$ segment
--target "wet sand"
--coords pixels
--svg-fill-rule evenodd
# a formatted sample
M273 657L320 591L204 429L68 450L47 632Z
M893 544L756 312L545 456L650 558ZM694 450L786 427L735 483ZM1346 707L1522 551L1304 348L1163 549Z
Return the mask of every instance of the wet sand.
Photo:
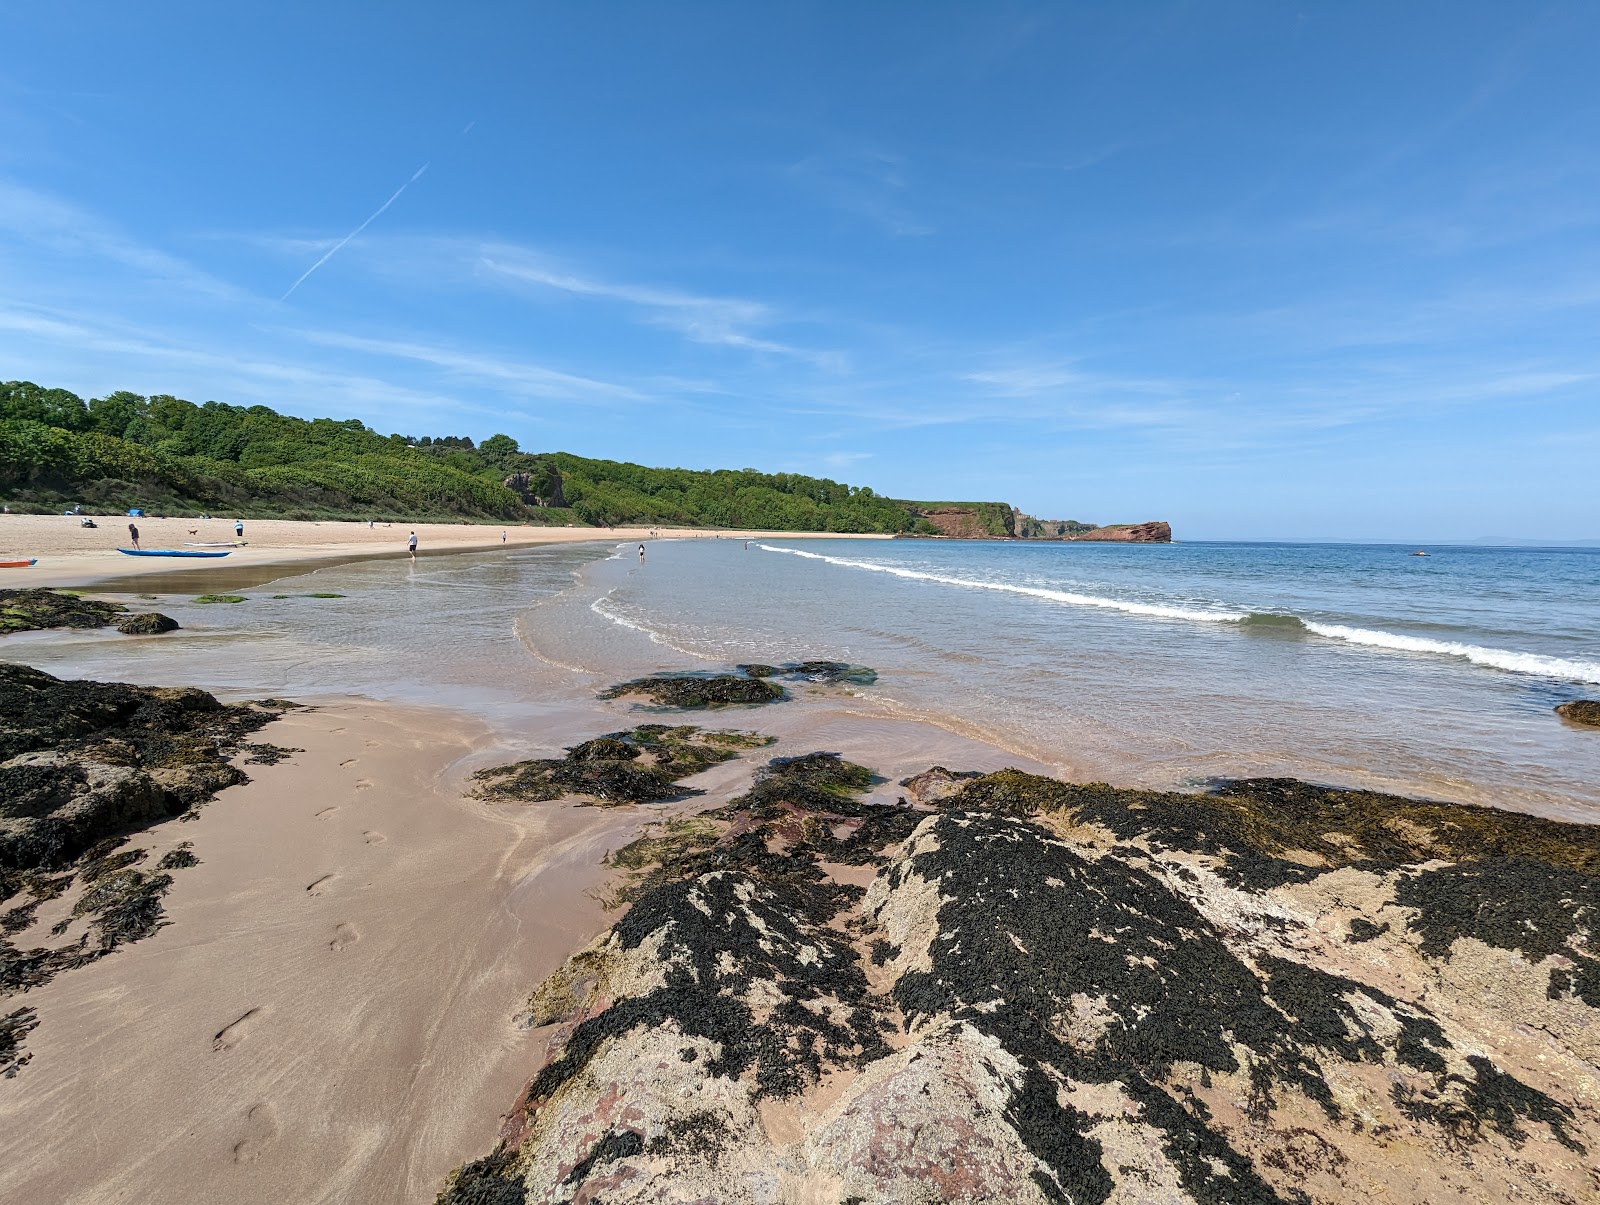
M397 1202L431 1200L446 1170L493 1141L496 1103L513 1100L534 1052L512 1019L529 987L604 924L601 908L586 894L603 876L599 860L634 821L621 813L569 808L503 813L462 800L459 766L489 739L482 726L463 716L354 701L293 713L264 733L272 742L304 749L279 766L252 768L253 783L227 790L191 823L168 823L133 839L156 855L181 840L192 841L200 866L176 872L162 931L26 995L42 1021L28 1039L33 1062L0 1087L0 1199L19 1201Z
M202 864L176 873L160 932L9 1002L37 1008L41 1023L26 1039L33 1060L13 1079L0 1081L0 1200L427 1203L452 1168L492 1147L500 1119L543 1056L548 1033L515 1023L530 991L617 917L598 904L610 876L603 858L665 814L709 808L747 788L754 768L768 757L830 747L880 769L876 798L889 803L901 791L896 780L935 761L991 770L1016 758L924 725L870 719L841 698L804 705L699 717L701 723L760 728L779 743L688 780L706 794L664 808L492 805L465 798L470 772L646 719L622 704L576 705L520 739L461 713L348 699L293 712L261 732L261 739L302 750L277 766L251 767L252 783L225 790L190 823L170 822L132 837L153 859L187 840Z
M229 549L226 559L128 557L116 550L128 545L128 522L138 524L141 548L206 551L190 543L234 541L232 520L129 518L123 515L95 516L96 529L82 528L77 516L0 514L0 560L39 558L35 567L5 571L0 586L79 586L115 582L121 589L158 590L153 575L227 571L219 588L241 588L273 579L297 565L335 564L377 557L406 557L409 532L417 532L420 556L564 543L646 541L655 538L718 538L736 540L776 537L882 539L886 536L635 527L608 528L470 524L378 524L338 521L246 520L243 547Z

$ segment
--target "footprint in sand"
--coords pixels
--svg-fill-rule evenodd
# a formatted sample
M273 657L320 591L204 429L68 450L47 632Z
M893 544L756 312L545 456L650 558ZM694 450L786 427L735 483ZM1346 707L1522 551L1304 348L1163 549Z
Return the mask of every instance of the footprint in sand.
M338 876L334 873L329 873L317 879L306 887L306 892L313 896L320 896Z
M363 833L366 844L377 844L385 842L387 839L385 835L380 832L370 830Z
M336 951L341 951L359 940L359 933L356 927L346 922L342 922L335 926L333 939L327 943L330 949Z
M215 1034L212 1044L213 1050L219 1052L233 1049L250 1034L265 1015L263 1008L257 1007L247 1011Z
M275 1110L270 1103L263 1102L252 1106L246 1113L241 1137L232 1148L233 1160L237 1163L253 1163L265 1149L275 1142L280 1132Z
M341 767L350 765L355 763L360 759L353 758L346 759L337 764Z
M373 785L372 781L364 778L356 781L354 785L356 790L363 790L370 789Z
M315 818L320 819L326 819L333 813L338 810L337 805L327 807L319 811L314 814Z

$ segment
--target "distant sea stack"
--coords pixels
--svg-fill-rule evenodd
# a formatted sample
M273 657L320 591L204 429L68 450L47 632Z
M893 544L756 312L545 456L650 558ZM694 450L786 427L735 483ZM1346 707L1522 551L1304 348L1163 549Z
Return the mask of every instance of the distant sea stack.
M906 502L906 506L917 522L915 529L906 535L960 539L999 539L1149 543L1170 543L1172 539L1171 525L1163 520L1133 524L1098 525L1077 520L1038 519L1003 503L948 503Z

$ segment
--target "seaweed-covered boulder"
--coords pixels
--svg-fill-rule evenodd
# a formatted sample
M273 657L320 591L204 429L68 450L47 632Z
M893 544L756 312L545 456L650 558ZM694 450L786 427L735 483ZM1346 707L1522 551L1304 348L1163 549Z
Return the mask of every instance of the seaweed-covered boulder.
M794 681L804 681L834 685L845 683L860 685L870 685L877 681L876 671L870 668L845 662L822 660L810 660L798 662L787 662L776 665L761 663L743 664L735 667L749 676L764 679L776 677Z
M0 906L0 998L43 985L56 975L108 955L124 943L145 937L164 924L162 899L173 881L170 872L196 863L185 844L167 852L150 871L137 867L146 855L143 849L123 849L127 835L192 810L223 787L248 780L230 758L249 751L255 760L271 760L287 751L247 742L246 737L294 705L280 701L225 706L203 691L62 680L30 667L0 662ZM20 1043L38 1019L31 1008L0 1015L0 1076L14 1076L29 1060ZM45 934L36 931L36 914L42 903L66 898L68 913Z
M1284 1205L1380 1197L1397 1205L1452 1200L1523 1200L1558 1205L1589 1199L1600 1176L1600 980L1591 951L1600 903L1600 830L1507 813L1261 779L1194 796L1066 783L1021 773L923 776L937 810L870 806L860 798L873 776L831 753L773 760L746 794L696 816L674 815L613 856L630 911L532 994L526 1019L553 1027L546 1057L506 1120L499 1148L454 1176L442 1200L548 1202L994 1201Z
M787 697L781 686L747 675L667 673L624 682L600 692L600 699L613 699L634 696L645 697L658 706L685 709L711 709L735 705L756 705L777 702Z
M606 806L654 802L680 798L697 793L680 785L681 780L736 756L744 750L770 744L773 738L731 730L705 731L695 727L653 724L589 740L567 749L565 757L528 760L476 771L474 795L485 800L536 802L573 797Z
M0 589L0 635L23 631L57 628L89 629L103 627L116 621L127 609L121 604L85 599L73 594L42 588Z
M141 635L160 634L180 629L180 625L176 621L165 615L153 612L146 612L127 616L117 621L115 625L119 633L130 635Z
M952 771L942 766L936 766L901 781L900 785L907 789L908 797L913 803L926 804L946 798L959 792L972 780L983 776L978 771Z
M63 680L31 667L0 662L0 844L0 870L60 867L106 835L193 807L226 786L247 780L229 757L246 747L244 738L277 717L286 705L224 705L204 691Z
M1586 700L1574 700L1560 705L1554 709L1558 715L1573 724L1600 729L1600 700Z

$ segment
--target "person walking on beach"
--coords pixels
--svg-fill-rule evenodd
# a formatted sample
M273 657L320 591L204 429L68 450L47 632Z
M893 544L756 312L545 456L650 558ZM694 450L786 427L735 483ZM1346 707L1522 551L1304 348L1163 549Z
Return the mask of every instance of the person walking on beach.
M417 551L418 539L414 530L410 532L408 548L410 556L414 561Z
M502 544L506 544L507 534L505 529L502 529Z
M241 519L236 519L235 526L235 530L236 538L242 539L244 532L244 526Z
M139 550L139 532L136 524L129 522L128 528L132 545L135 550Z

